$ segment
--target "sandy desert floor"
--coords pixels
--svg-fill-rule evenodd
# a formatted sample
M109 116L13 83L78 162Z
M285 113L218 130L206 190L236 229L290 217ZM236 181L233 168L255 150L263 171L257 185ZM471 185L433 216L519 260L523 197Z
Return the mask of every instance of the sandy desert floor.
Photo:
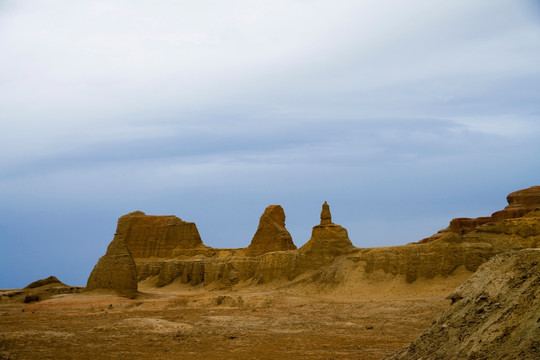
M378 292L373 289L362 294L336 292L311 294L295 289L269 290L249 288L237 291L212 291L170 287L166 289L142 289L142 295L132 300L108 294L92 293L58 295L48 300L30 303L0 302L0 359L280 359L380 359L414 340L450 302L444 298L462 279L458 279L444 286L405 285L407 292Z

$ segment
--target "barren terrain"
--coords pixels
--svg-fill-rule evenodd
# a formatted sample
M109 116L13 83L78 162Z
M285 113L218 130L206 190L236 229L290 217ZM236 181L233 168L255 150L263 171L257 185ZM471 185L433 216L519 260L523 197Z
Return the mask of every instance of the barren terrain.
M305 287L275 289L259 287L235 291L211 291L175 284L159 289L141 286L141 292L135 300L98 292L56 295L47 300L27 304L5 300L0 303L0 359L233 359L379 359L408 344L430 325L434 317L450 303L444 297L469 275L465 273L444 280L436 279L408 285L404 279L395 279L376 292L376 284L365 283L364 291L329 291L323 292Z

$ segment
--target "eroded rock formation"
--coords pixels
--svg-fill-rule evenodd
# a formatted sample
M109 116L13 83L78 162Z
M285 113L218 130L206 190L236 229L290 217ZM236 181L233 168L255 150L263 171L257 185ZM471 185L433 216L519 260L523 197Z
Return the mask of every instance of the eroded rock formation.
M268 252L279 251L293 250L297 248L294 244L291 236L285 227L285 214L283 208L279 205L270 205L265 210L260 219L258 227L251 243L246 250L246 254L249 256L261 255Z
M540 207L540 186L532 186L532 187L510 193L507 197L508 206L503 209L492 214L493 221L497 221L521 217L533 210Z
M300 251L317 257L334 257L349 252L354 249L354 247L348 236L347 230L339 225L332 223L329 206L326 201L322 206L321 217L321 221L319 225L313 227L311 238L305 245L301 247Z
M540 298L538 294L540 287L540 249L528 249L496 256L486 263L467 281L449 296L453 304L436 319L430 328L411 344L397 353L384 359L390 360L440 359L540 359L540 328L538 323L540 311Z
M437 233L427 238L423 239L418 243L425 243L445 237L450 233L454 233L459 235L463 235L471 232L475 230L480 226L489 223L499 222L503 220L519 218L523 217L528 213L540 207L540 186L533 186L529 188L520 190L510 193L507 197L508 206L501 210L494 213L490 217L467 218L456 218L451 221L449 227L441 230Z
M86 289L89 291L99 289L107 289L117 291L120 295L132 298L136 296L138 286L137 271L134 259L121 234L116 234L113 240L108 247L105 255L100 258L92 271L88 280Z
M147 215L140 211L136 211L119 218L116 233L122 235L127 246L135 258L148 258L152 257L163 258L169 258L174 256L176 252L180 252L185 249L192 249L204 246L199 234L197 227L194 223L183 221L175 216L157 216Z
M258 228L249 247L242 249L216 249L205 246L200 238L195 224L183 221L173 216L149 216L139 211L119 218L118 233L123 235L122 246L131 251L137 268L138 280L157 286L165 286L172 282L221 288L234 286L298 280L318 273L317 281L329 278L326 274L326 267L332 267L331 274L341 268L353 269L366 275L383 273L401 277L410 283L418 279L452 275L458 268L473 272L482 264L497 254L529 247L538 247L540 243L540 210L535 210L537 206L537 186L509 194L510 211L502 219L495 221L493 217L483 217L474 219L458 218L451 221L450 226L431 237L416 243L400 246L363 249L354 247L345 228L333 223L329 206L325 201L322 208L320 224L313 227L312 236L305 245L297 250L285 226L285 213L280 205L270 205L261 216ZM525 208L529 210L523 217L511 217L522 213Z

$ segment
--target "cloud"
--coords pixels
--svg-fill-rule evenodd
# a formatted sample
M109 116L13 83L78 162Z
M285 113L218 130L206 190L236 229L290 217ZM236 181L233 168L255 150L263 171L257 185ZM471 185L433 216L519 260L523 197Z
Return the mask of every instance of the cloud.
M242 246L249 241L260 214L268 203L284 204L290 229L299 245L308 238L322 201L327 200L355 243L366 246L407 243L444 227L453 216L480 216L503 207L505 194L538 181L540 78L540 27L533 3L525 1L339 1L159 1L99 1L25 0L0 2L0 196L4 204L1 241L10 243L9 257L40 239L52 245L91 248L94 240L107 244L110 220L136 208L152 213L173 213L197 223L205 241L213 246ZM90 220L95 224L71 244L68 233Z

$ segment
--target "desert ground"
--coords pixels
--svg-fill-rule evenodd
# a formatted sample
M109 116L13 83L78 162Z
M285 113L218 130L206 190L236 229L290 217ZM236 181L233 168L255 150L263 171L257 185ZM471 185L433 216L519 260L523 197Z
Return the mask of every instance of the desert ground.
M440 311L450 305L445 297L470 274L465 273L444 279L421 280L409 285L404 279L394 278L382 283L378 282L359 284L350 289L319 289L303 285L276 287L255 286L237 290L210 290L182 284L173 284L159 289L141 284L137 298L127 299L100 291L55 295L46 300L28 303L7 299L8 290L4 290L0 307L0 359L247 359L380 359L408 344L429 326Z

